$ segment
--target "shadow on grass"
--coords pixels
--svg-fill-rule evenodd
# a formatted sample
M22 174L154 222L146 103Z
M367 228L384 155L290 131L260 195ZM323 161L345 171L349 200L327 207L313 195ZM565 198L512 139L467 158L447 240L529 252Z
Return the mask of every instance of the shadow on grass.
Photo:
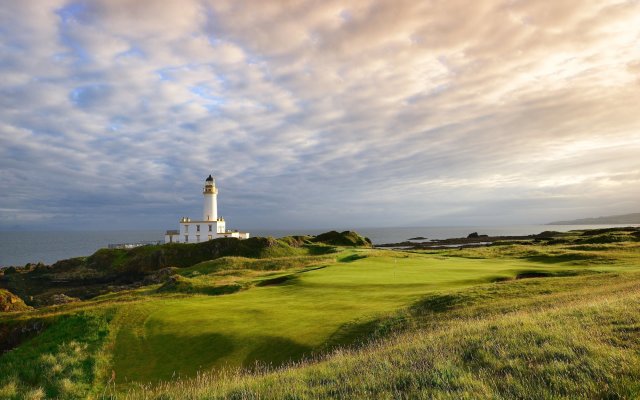
M527 271L521 272L516 275L515 279L519 279L538 278L551 277L555 275L552 272L533 270L535 271Z
M554 264L568 262L596 262L600 263L609 261L607 259L597 255L588 254L567 253L563 254L542 254L527 256L522 258L529 261L550 264Z
M541 278L552 277L566 277L586 275L598 274L602 272L590 270L563 270L553 271L531 270L527 271L521 271L516 275L515 279Z
M309 253L309 255L323 255L335 253L337 252L337 248L333 246L321 245L306 245L306 247Z
M186 337L168 334L154 334L145 339L127 330L121 332L118 336L119 347L115 361L114 369L117 373L118 384L129 381L140 382L155 382L172 379L178 376L194 376L198 371L207 369L213 366L222 358L232 353L236 347L234 341L226 335L215 333L209 333Z
M256 343L253 350L246 356L242 363L243 367L251 369L253 367L266 364L275 367L291 362L299 361L307 356L311 355L313 348L296 342L290 339L277 336L260 336L251 339Z
M321 348L315 351L319 353L327 352L338 347L345 346L361 345L374 338L380 336L375 333L380 330L380 326L385 323L385 318L379 318L366 321L355 321L344 324L335 331L322 346Z
M308 272L326 268L326 265L317 266L309 267L291 274L283 275L271 278L261 280L256 283L256 286L261 287L267 286L282 285L292 284L297 283L300 279L300 274Z
M352 254L347 256L346 256L339 259L338 261L340 262L347 263L356 261L362 259L367 258L367 255L359 254Z
M443 294L432 294L425 297L413 305L411 308L412 313L420 315L431 312L432 313L439 313L448 311L461 306L469 304L477 300L475 297L464 293L447 293Z
M395 332L403 331L411 327L415 327L415 319L412 311L408 310L401 310L395 313L367 320L357 320L346 323L339 327L320 348L316 349L314 353L325 353L339 347L345 347L358 348L367 344L375 340L389 336Z
M296 275L290 274L262 280L257 283L256 286L260 287L277 285L288 284L294 284L299 279Z
M235 283L224 285L209 285L203 284L192 278L187 278L177 275L173 275L170 279L156 290L159 293L174 293L197 294L202 294L214 296L220 295L233 294L245 288L242 285Z

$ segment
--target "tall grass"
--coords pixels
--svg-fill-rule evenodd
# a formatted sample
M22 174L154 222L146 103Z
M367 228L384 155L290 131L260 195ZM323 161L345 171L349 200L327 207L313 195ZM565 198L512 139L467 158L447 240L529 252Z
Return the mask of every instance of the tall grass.
M79 399L88 397L98 386L102 386L102 374L108 362L100 351L108 333L108 321L112 314L107 310L101 313L83 313L55 318L44 332L24 343L19 347L3 355L0 361L0 399L7 399Z

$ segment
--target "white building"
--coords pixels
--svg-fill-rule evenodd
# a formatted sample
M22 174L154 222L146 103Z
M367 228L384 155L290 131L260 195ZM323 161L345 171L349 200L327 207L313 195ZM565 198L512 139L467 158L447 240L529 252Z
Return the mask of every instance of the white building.
M181 218L178 230L168 230L165 235L165 243L196 243L224 237L233 237L241 239L249 238L249 232L227 231L224 218L218 216L217 207L217 197L218 191L213 177L210 174L205 181L205 185L203 189L204 203L203 212L203 216L201 220L192 220L187 217Z

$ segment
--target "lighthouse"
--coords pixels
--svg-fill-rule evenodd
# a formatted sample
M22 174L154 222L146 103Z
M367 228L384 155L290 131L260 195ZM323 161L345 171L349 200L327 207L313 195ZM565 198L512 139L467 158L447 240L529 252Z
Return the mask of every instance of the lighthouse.
M204 200L203 221L215 221L218 219L217 210L217 195L218 191L215 184L215 179L210 175L206 179L204 188L203 190Z
M216 186L215 178L210 174L205 180L203 191L204 202L203 207L203 215L201 220L193 220L188 217L181 218L179 222L179 228L176 230L168 230L165 234L165 243L197 243L223 237L231 237L241 239L249 238L249 232L240 232L236 230L227 230L224 218L218 216L217 201L218 188Z

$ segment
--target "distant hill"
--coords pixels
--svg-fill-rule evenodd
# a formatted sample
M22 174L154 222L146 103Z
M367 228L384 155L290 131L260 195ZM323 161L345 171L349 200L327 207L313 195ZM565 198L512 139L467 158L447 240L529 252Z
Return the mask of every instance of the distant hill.
M608 216L578 219L563 221L557 221L548 223L547 225L581 225L604 224L640 224L640 213L633 213L624 215Z

